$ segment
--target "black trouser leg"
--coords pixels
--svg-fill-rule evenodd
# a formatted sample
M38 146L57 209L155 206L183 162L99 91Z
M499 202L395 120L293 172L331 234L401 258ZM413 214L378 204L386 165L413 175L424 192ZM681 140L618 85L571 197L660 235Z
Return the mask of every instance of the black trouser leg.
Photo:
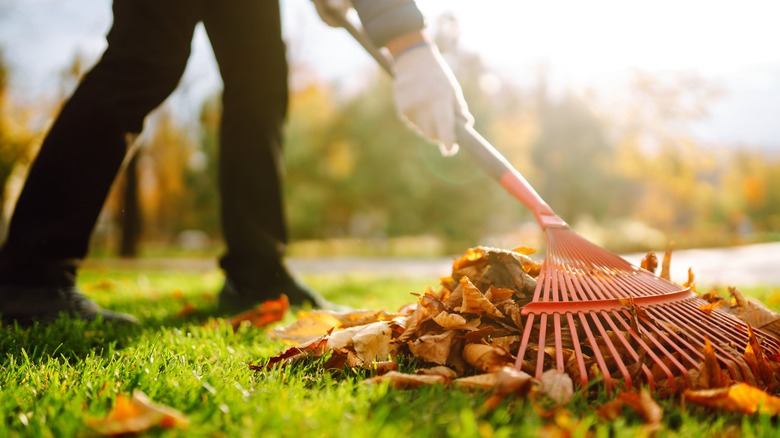
M126 132L140 132L145 116L165 99L177 85L188 58L193 30L200 17L199 2L192 0L116 0L113 5L114 23L107 37L108 47L102 58L86 76L62 110L45 140L28 176L10 222L8 235L0 254L0 283L36 286L69 286L74 284L77 265L87 252L89 239L100 211L127 149L124 139Z
M218 62L224 85L219 175L222 225L227 251L221 260L221 266L233 281L246 286L261 288L272 283L274 276L286 276L281 261L287 238L283 209L281 181L282 177L281 148L283 123L286 115L288 94L285 45L282 40L278 1L249 0L212 0L207 2L204 14L204 23Z

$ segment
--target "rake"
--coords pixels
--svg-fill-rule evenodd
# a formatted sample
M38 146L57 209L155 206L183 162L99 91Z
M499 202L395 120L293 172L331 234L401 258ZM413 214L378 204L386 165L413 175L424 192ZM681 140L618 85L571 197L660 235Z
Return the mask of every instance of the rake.
M526 371L540 379L545 371L553 369L577 376L578 385L587 386L589 381L602 379L609 392L622 381L626 387L645 383L653 390L662 385L673 392L694 385L694 379L705 361L704 347L709 340L719 364L734 381L755 382L757 372L744 358L749 341L748 325L732 315L717 309L710 311L703 310L709 303L690 290L658 276L587 240L573 231L538 194L524 177L483 137L471 126L458 126L458 144L469 153L480 167L530 210L546 236L547 249L532 301L523 307L521 315L525 318L515 367ZM340 23L390 75L393 71L392 64L361 29L352 24L346 17L340 17ZM762 330L753 330L767 356L776 357L780 352L780 341Z

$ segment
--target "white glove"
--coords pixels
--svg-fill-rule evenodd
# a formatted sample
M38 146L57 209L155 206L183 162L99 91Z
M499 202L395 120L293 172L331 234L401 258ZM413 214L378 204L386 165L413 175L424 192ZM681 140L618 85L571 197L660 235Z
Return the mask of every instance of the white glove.
M401 118L414 130L431 141L438 144L442 155L449 156L456 154L458 150L456 135L456 123L473 125L473 118L469 112L458 81L436 47L429 43L420 43L401 52L395 59L395 71L393 87L396 108Z
M312 0L319 15L323 22L332 27L340 27L348 12L352 7L351 0Z

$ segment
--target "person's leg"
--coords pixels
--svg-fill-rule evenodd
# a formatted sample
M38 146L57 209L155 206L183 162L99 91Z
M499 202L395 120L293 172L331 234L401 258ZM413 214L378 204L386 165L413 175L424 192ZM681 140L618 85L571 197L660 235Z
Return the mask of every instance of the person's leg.
M25 288L35 288L43 293L73 288L78 265L87 253L90 236L107 194L127 152L126 134L140 132L145 116L165 99L177 85L187 61L194 26L199 20L198 2L187 0L159 2L155 0L116 0L113 5L114 23L107 37L108 46L102 58L84 78L60 113L48 134L30 171L12 217L7 238L0 252L0 310L5 320L15 313L35 313L36 304L12 303L11 295Z
M292 303L299 304L306 300L322 305L321 298L293 280L284 265L283 258L287 237L282 197L282 130L287 110L288 95L286 50L282 37L278 2L250 0L211 0L206 3L204 21L224 82L220 156L220 186L222 227L227 250L219 262L229 280L219 300L223 307L246 307L250 303L278 297L279 293L286 293ZM241 290L251 290L253 296L232 306L225 299L231 287Z

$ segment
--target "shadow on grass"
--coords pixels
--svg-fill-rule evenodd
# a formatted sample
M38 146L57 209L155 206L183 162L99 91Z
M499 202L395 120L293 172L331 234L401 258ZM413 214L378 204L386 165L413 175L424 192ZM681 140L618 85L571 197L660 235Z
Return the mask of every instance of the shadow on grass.
M154 312L145 317L139 315L140 324L136 326L99 320L89 321L68 318L63 316L49 324L35 323L29 326L21 326L17 324L3 324L0 328L0 357L5 358L9 356L24 357L33 362L55 357L68 361L79 360L91 355L108 357L118 350L134 345L138 338L145 337L151 332L172 328L184 329L188 326L204 325L210 320L226 316L218 312L216 306L204 305L182 315L174 311L166 313ZM147 299L139 298L126 305L118 304L116 310L134 313L131 309L153 309L161 304L158 299Z

